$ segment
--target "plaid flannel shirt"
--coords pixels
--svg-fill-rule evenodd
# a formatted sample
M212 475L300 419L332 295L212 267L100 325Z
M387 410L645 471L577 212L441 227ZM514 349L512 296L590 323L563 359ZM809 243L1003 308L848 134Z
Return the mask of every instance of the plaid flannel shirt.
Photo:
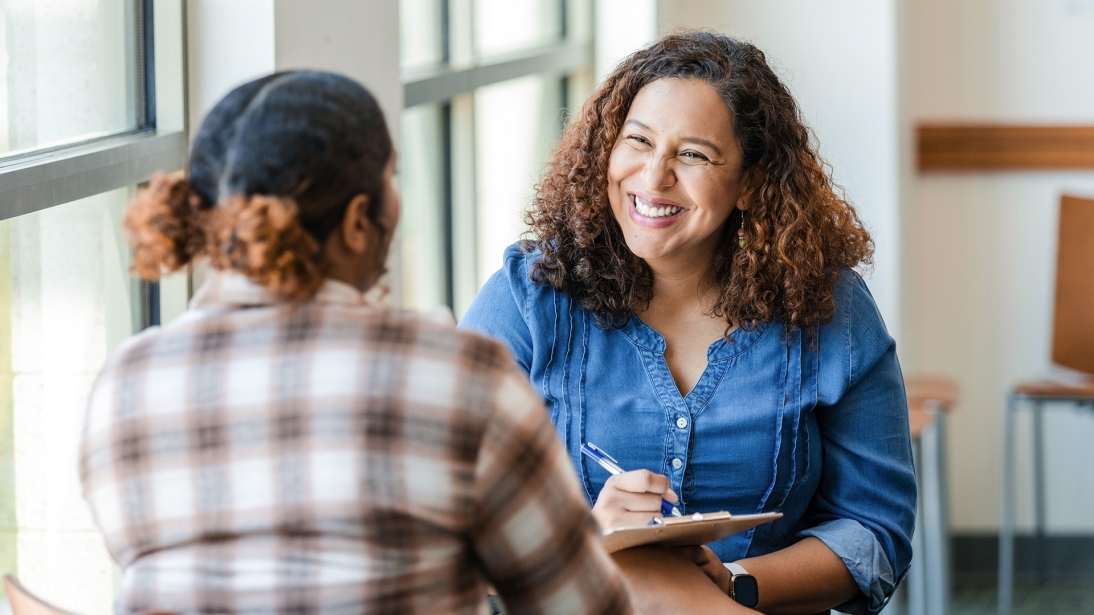
M486 613L486 582L493 583L510 613L630 613L622 578L600 544L599 534L541 401L501 344L409 312L371 307L349 286L329 280L314 300L298 306L286 305L237 274L217 273L201 288L184 317L131 339L108 360L91 395L80 461L84 492L109 549L124 570L117 612L348 614Z

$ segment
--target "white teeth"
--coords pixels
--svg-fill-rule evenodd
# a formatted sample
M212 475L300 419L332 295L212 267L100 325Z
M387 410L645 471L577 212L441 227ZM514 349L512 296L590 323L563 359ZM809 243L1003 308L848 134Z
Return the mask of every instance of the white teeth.
M639 197L635 196L635 206L637 211L645 217L664 217L674 215L680 212L682 208L674 206L651 207L650 204Z

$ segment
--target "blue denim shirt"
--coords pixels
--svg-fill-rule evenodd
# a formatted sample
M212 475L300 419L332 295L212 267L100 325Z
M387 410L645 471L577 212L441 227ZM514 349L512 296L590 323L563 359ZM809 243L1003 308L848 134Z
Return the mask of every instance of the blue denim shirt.
M693 390L681 397L664 359L665 339L635 316L623 329L603 330L568 295L529 280L530 266L538 256L512 246L506 251L503 268L488 281L459 325L497 337L506 343L545 401L554 424L571 457L590 503L594 502L609 474L579 453L581 442L593 442L611 454L627 469L643 468L668 476L684 513L720 511L735 513L783 512L781 519L709 545L724 562L775 552L807 536L815 536L842 558L864 595L839 609L854 613L876 613L882 608L909 567L916 500L905 391L893 341L862 278L848 269L835 286L836 314L820 331L814 348L800 330L787 337L780 322L763 323L752 331L737 330L707 348L708 366Z

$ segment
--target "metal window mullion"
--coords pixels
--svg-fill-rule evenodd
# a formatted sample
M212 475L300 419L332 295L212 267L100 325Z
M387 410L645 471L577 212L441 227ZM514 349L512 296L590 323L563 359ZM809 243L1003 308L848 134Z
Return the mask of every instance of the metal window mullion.
M569 102L571 82L571 76L567 74L561 77L559 81L559 123L558 132L560 137L569 121L571 114L569 107Z
M569 34L568 13L568 8L569 0L557 0L559 21L559 38L564 41L568 38Z
M156 104L156 90L154 16L154 0L138 0L140 4L140 22L138 26L140 34L141 78L142 91L143 119L140 127L154 129L157 123Z
M444 268L443 291L446 305L455 312L456 261L455 252L455 227L456 223L454 206L453 175L453 109L450 101L440 106L441 115L440 142L442 160L441 169L442 199L441 208Z
M48 156L0 168L0 220L27 214L111 190L145 181L157 171L175 171L183 168L187 144L185 134L180 131L166 134L147 134L126 136L60 151Z
M533 74L558 75L573 72L589 64L592 57L591 44L565 42L490 62L463 68L442 67L426 75L407 78L404 82L404 107L409 108L417 105L445 101L481 87Z

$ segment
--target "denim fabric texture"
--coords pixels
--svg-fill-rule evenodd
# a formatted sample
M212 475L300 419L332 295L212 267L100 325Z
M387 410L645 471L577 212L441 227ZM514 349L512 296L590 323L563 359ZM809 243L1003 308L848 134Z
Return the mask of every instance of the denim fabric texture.
M819 538L844 561L864 595L839 609L852 613L878 613L909 568L916 496L905 391L894 344L864 282L858 274L847 269L835 286L836 314L820 329L814 345L801 330L788 335L777 320L748 331L739 329L707 348L708 366L693 390L681 397L664 359L665 339L635 316L621 329L603 330L567 295L530 280L529 271L538 254L525 254L515 245L506 250L503 268L488 281L459 325L496 337L507 345L544 400L591 504L610 475L578 451L582 442L593 442L615 457L625 469L646 469L669 477L683 513L726 511L736 514L782 511L781 519L709 545L724 562L775 552L809 535Z

